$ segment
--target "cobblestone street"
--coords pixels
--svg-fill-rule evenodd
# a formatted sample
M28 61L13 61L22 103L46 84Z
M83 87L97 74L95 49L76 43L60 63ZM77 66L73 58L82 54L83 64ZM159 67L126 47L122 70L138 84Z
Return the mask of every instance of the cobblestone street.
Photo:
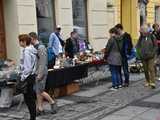
M124 88L117 91L111 91L110 92L109 87L111 87L111 82L109 78L106 80L101 80L98 84L98 85L93 82L88 85L85 85L81 86L81 88L80 92L76 93L71 96L62 97L58 99L58 103L59 109L57 114L53 115L49 113L50 108L48 104L45 105L45 109L46 113L44 116L37 117L37 120L158 120L159 110L160 97L159 96L160 87L157 87L157 89L153 90L144 87L144 76L142 75L136 74L131 76L132 82L131 81L131 86L128 88ZM8 110L1 110L0 115L0 120L26 120L28 117L28 113L25 105L24 104L18 112L17 107L18 106L15 106ZM160 84L159 82L157 82L157 86L159 86ZM146 119L146 115L151 116ZM138 78L137 75L142 77Z

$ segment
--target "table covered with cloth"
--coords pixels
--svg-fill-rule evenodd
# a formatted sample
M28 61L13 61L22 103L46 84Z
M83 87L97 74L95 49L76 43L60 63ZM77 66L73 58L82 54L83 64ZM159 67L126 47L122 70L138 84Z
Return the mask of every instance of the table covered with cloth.
M66 85L71 83L75 80L81 79L88 76L88 64L86 63L87 64L82 64L71 67L58 69L49 70L48 73L48 75L46 83L46 90L47 90L60 87L61 86Z

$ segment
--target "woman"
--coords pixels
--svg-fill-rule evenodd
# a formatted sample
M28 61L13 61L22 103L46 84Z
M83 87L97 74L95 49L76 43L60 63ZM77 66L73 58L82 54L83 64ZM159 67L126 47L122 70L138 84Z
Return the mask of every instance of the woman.
M25 102L29 110L30 116L30 120L36 120L36 95L34 89L33 91L33 87L35 83L35 77L37 61L37 51L31 44L31 38L26 34L22 34L18 36L19 40L19 43L22 48L23 48L22 57L20 61L21 80L22 81L27 81L27 88L26 92L23 93Z
M118 37L118 32L116 28L113 28L109 30L110 36L110 38L106 46L106 51L107 55L104 56L106 56L105 58L107 61L109 65L111 73L112 79L112 86L111 90L117 90L117 89L122 87L121 71L122 59L120 52L121 44L120 44L121 42L119 38Z

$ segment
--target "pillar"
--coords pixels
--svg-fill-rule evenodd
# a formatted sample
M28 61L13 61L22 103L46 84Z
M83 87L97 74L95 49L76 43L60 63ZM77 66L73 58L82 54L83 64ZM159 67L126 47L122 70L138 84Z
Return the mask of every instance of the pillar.
M136 43L138 39L138 34L140 23L139 13L138 2L137 0L121 0L121 22L124 27L124 30L129 33L131 34L133 41L133 43Z

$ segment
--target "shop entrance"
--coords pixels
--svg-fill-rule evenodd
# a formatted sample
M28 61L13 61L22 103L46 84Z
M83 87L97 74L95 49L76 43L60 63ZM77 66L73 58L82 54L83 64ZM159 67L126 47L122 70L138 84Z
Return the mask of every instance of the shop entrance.
M5 33L4 24L4 20L3 7L3 0L0 0L0 58L5 58L6 56L6 52L5 39Z

